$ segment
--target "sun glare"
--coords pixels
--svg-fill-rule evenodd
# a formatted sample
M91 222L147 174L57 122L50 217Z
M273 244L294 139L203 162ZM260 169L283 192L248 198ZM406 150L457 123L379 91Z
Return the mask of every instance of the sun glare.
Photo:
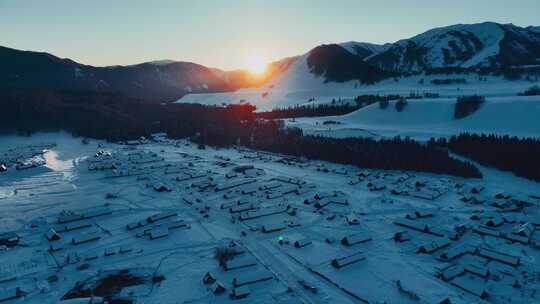
M247 69L252 73L257 74L261 74L265 72L267 66L267 62L262 56L258 55L251 55L247 60L246 65L247 63Z

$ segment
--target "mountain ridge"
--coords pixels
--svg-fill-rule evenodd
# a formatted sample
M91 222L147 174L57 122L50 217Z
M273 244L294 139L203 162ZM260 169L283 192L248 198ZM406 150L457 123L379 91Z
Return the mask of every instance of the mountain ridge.
M239 70L229 72L207 67L196 63L180 61L154 61L128 65L118 65L99 67L79 63L70 59L62 58L43 52L24 51L0 46L0 62L3 68L0 72L0 89L38 89L71 90L111 91L120 92L131 97L161 101L173 101L187 93L200 92L219 92L235 90L255 81L248 76L238 77L242 73L247 74L247 72Z
M301 55L289 57L270 63L264 76L256 76L245 70L226 71L190 62L167 60L158 60L135 64L100 67L79 63L67 58L60 58L48 53L18 50L0 46L0 63L4 67L0 72L0 89L36 89L113 91L120 92L128 96L159 101L174 101L187 94L228 92L240 89L268 85L290 86L286 82L303 82L306 87L312 84L357 81L359 85L373 83L386 78L407 74L427 72L433 69L454 68L468 70L488 69L499 70L519 66L540 66L540 26L523 27L492 22L483 22L472 24L458 24L434 28L414 36L391 43L379 44L352 41L319 45Z
M387 50L369 58L369 62L381 68L402 73L423 71L427 69L448 67L473 68L502 68L514 65L534 64L540 57L540 35L536 30L521 27L510 24L501 24L493 22L485 22L473 24L459 24L435 28L409 38L397 41ZM516 51L520 51L518 56L511 54Z

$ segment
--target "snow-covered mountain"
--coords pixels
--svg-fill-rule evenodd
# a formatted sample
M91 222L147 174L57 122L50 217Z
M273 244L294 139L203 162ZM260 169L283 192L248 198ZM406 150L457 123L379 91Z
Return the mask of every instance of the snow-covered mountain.
M523 28L510 24L501 24L490 22L474 24L461 24L433 29L419 35L392 43L381 45L353 41L337 44L327 44L318 46L300 56L285 69L273 74L268 83L271 87L283 89L312 89L322 87L332 87L332 83L342 83L353 81L358 87L392 77L414 72L419 73L437 69L454 68L467 69L486 68L497 71L510 67L540 65L540 27Z
M455 68L471 69L478 68L487 68L498 70L510 67L540 64L540 27L520 27L510 24L500 24L492 22L474 24L461 24L436 28L410 38L382 45L359 42L347 42L339 44L319 45L298 58L297 62L282 74L274 75L273 81L289 87L299 83L313 85L321 83L342 82L357 80L361 83L368 83L404 73L423 72L434 69ZM294 80L293 83L285 84L282 79ZM292 73L301 73L298 75L286 75Z
M420 73L435 69L454 68L467 69L486 68L499 72L510 67L523 66L531 67L540 66L540 27L520 27L509 24L487 22L475 24L461 24L433 29L411 38L381 45L352 41L339 44L327 44L318 46L303 55L283 59L270 64L265 76L256 76L245 70L225 71L206 67L195 63L164 60L126 66L97 67L81 64L68 59L62 59L50 54L24 51L0 47L0 89L38 89L107 91L122 92L128 96L163 101L177 100L186 94L202 94L226 92L235 92L220 95L216 100L223 102L236 102L242 100L253 102L258 98L262 104L274 99L283 101L284 97L303 100L322 95L341 96L337 93L327 94L328 90L358 89L413 72ZM233 100L221 100L228 95L234 96ZM200 99L200 95L195 98L187 97L196 100Z
M252 88L246 88L233 92L209 94L189 94L178 101L208 104L215 104L249 102L256 105L258 109L263 110L309 103L325 103L341 99L351 100L356 96L363 94L397 94L406 95L413 91L438 93L442 96L454 98L458 95L469 94L481 94L485 96L514 96L531 86L530 79L537 79L538 75L525 77L521 80L510 81L500 75L517 66L535 69L540 63L540 32L527 28L488 22L468 25L463 24L433 29L422 34L390 44L379 45L357 42L321 45L298 57L278 73L274 73L264 85ZM459 78L466 83L442 86L432 82L446 78ZM488 71L497 72L482 80L470 71L482 67ZM467 74L444 75L448 72L466 71Z
M385 48L382 46L377 46L359 43L354 44L349 42L341 45L336 44L322 45L313 49L308 53L307 60L307 64L311 73L317 76L323 76L326 82L343 82L351 80L357 80L363 83L372 83L388 77L389 74L377 67L366 62L364 59L375 54Z
M321 87L332 86L332 83L342 83L354 80L364 83L373 83L384 78L389 76L390 74L382 70L367 63L365 59L388 49L389 44L381 45L351 41L339 44L329 44L317 46L308 52L300 56L294 57L294 61L288 63L287 67L281 70L277 73L272 73L272 77L268 81L268 86L277 88L282 90L303 88L308 89L315 89Z
M536 64L540 58L540 33L534 28L524 28L509 24L501 24L489 22L474 24L461 24L433 29L411 38L398 41L386 50L368 58L368 62L387 71L406 72L415 72L424 71L428 69L453 67L468 68L478 67L499 68L517 65L527 65Z
M361 83L365 84L384 79L390 74L365 62L363 59L386 49L389 45L379 45L357 42L347 42L340 44L332 44L319 46L302 55L285 59L271 64L269 68L269 78L261 85L250 88L244 88L233 92L188 94L177 101L181 103L195 103L219 105L223 104L249 102L256 105L258 109L267 110L276 107L288 106L307 102L310 98L338 90L351 89Z
M339 45L344 48L351 53L363 59L370 56L380 53L386 50L393 45L389 43L382 45L363 42L350 41L348 42L340 43Z

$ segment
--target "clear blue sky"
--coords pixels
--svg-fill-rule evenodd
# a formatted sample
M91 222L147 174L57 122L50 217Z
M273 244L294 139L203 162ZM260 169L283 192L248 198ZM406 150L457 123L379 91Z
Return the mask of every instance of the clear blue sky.
M391 42L417 34L433 27L462 23L490 21L520 25L540 25L540 0L315 0L212 0L191 1L79 0L0 0L0 45L21 49L50 52L61 57L68 57L83 63L95 65L131 64L160 59L192 61L209 66L227 69L246 67L246 58L255 55L270 60L304 53L318 44L353 40L377 43Z

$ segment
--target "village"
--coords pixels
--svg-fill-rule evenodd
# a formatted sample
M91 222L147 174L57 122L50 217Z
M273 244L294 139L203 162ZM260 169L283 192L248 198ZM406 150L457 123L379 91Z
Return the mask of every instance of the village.
M6 172L10 166L14 167L18 170L23 170L38 167L44 165L45 161L42 156L44 152L56 145L53 143L39 143L35 144L23 146L12 147L0 154L0 172Z
M540 219L540 186L531 182L529 187L510 187L495 180L467 179L423 173L367 169L238 148L222 149L200 146L186 140L171 140L164 134L155 134L152 138L114 144L98 141L86 142L59 134L56 143L30 143L9 147L0 159L4 169L0 174L0 205L3 209L0 224L0 303L363 303L531 303L540 301ZM54 167L48 149L69 159L70 166Z

